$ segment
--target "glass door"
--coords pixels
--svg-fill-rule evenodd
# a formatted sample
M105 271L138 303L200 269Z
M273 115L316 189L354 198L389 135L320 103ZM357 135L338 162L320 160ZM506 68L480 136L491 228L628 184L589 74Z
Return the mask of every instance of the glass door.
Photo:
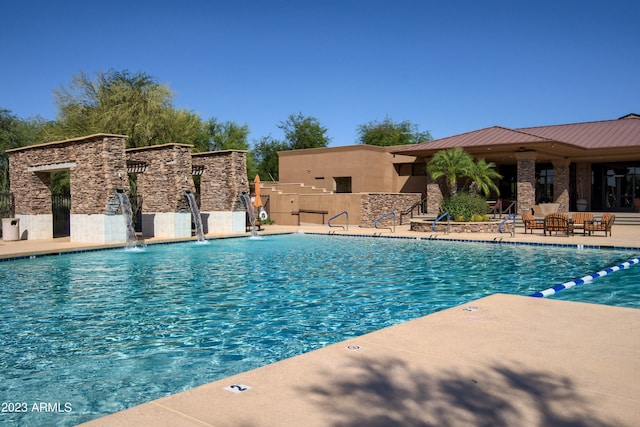
M624 168L608 168L604 177L605 181L604 190L605 188L605 209L610 210L633 211L636 207L636 198L640 198L640 167L626 167Z

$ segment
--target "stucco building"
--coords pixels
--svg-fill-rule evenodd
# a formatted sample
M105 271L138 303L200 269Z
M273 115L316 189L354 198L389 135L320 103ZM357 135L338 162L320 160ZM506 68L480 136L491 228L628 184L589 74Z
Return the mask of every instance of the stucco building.
M517 214L529 212L534 205L544 202L558 202L560 211L576 211L579 198L587 202L586 210L594 211L629 212L638 211L640 204L640 115L630 114L614 120L513 129L495 126L419 144L393 147L376 147L361 145L280 152L280 181L303 183L339 193L377 192L420 193L426 194L429 201L427 207L429 213L436 213L442 196L438 185L426 175L426 165L437 151L460 146L475 158L483 158L497 165L497 170L504 177L498 184L502 198L517 201Z

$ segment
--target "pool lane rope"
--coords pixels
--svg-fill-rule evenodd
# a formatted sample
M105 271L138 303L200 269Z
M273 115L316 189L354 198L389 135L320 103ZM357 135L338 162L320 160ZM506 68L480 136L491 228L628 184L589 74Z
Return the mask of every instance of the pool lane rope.
M530 295L531 297L542 298L556 294L557 292L590 282L597 278L605 276L620 270L626 269L635 264L640 264L640 257L638 257L625 262L616 266L611 267L581 278L558 285Z

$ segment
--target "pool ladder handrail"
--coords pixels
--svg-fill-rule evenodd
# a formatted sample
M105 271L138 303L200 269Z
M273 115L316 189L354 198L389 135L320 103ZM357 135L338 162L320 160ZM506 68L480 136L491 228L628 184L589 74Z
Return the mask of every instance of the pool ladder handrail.
M330 227L342 227L344 231L345 230L348 230L348 225L349 219L348 221L349 216L347 211L343 211L328 219L327 224ZM345 214L346 220L346 227L342 225L333 225L331 224L332 220L333 220L341 216Z
M449 212L446 212L441 215L435 220L433 222L431 227L432 231L436 232L436 224L442 220L444 218L446 218L447 222L447 228L445 234L449 234L450 230L450 217L451 219Z
M503 224L510 220L513 220L513 227L511 231L511 237L514 237L515 235L516 220L517 218L516 214L510 214L510 215L499 223L499 225L498 229L500 233L503 233Z
M392 216L393 220L393 228L385 227L383 227L383 228L391 230L391 232L395 232L396 220L396 215L394 211L391 211L387 213L374 220L374 228L379 229L378 224L381 220L385 219L390 216Z

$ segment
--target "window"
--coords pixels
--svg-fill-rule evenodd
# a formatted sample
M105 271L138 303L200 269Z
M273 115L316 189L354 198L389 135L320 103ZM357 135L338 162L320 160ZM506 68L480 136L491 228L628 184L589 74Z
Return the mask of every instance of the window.
M425 163L413 163L412 166L412 171L411 175L414 176L427 176L426 165Z
M544 164L546 165L540 165L540 168L536 170L536 181L537 185L536 192L536 202L541 203L552 202L554 199L554 170L552 166Z
M352 191L352 178L350 177L334 177L335 187L335 192L338 193L351 193Z

